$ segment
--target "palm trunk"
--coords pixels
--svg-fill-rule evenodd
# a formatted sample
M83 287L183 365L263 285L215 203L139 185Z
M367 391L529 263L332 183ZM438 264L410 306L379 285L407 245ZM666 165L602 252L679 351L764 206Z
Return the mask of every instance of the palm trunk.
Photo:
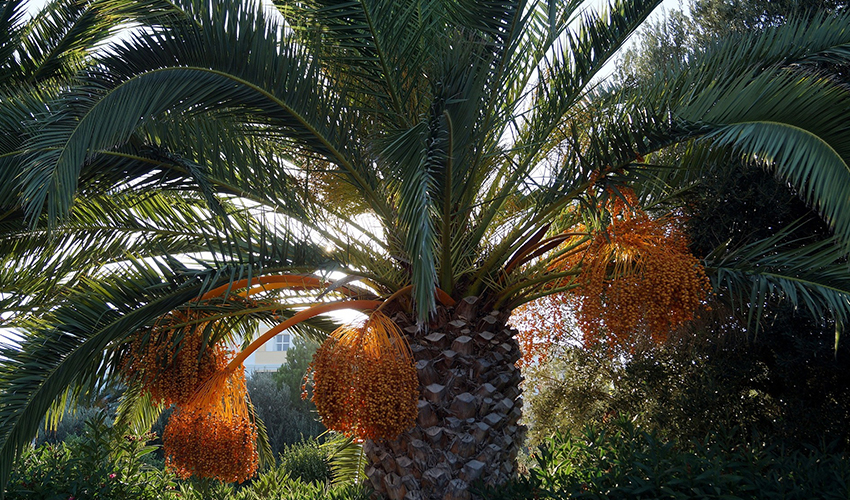
M439 307L429 329L420 331L410 316L398 312L392 318L407 334L416 363L420 384L419 413L416 426L391 442L366 442L365 448L368 459L367 475L376 491L392 500L467 500L472 498L468 487L478 479L491 486L502 484L516 472L516 457L525 429L518 424L522 403L519 385L522 378L515 364L520 354L514 331L506 326L507 311L478 311L478 298L469 296L452 308Z

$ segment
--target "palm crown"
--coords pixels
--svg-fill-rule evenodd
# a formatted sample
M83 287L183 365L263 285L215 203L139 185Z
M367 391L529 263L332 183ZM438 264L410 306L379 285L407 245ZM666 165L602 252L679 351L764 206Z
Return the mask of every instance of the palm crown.
M385 299L410 287L415 321L423 332L439 306L435 288L453 301L476 295L484 311L508 311L527 300L568 288L577 269L552 270L550 263L565 251L560 232L581 222L591 228L603 222L597 200L640 178L644 199L655 204L695 178L706 155L737 154L764 163L786 179L835 226L835 241L782 253L768 243L714 256L714 279L736 293L779 293L845 319L849 286L838 270L850 232L850 211L845 210L850 142L841 110L846 109L848 91L821 76L811 62L846 60L850 39L845 20L821 18L711 47L674 71L634 89L599 84L598 73L659 2L617 1L598 14L583 9L582 2L363 1L357 2L277 2L271 11L247 2L153 2L137 8L118 1L91 1L82 11L60 10L65 1L49 4L57 19L77 20L79 29L66 31L46 17L24 24L19 2L2 3L10 43L1 55L10 71L2 88L3 147L0 168L17 182L3 185L4 300L9 310L21 310L7 324L28 331L28 340L4 351L0 420L3 424L1 472L7 477L11 457L26 443L50 405L69 388L79 392L117 371L130 335L219 285L271 275L322 276L334 282L317 299L315 287L289 287L268 296L275 301L220 313L241 321L292 315L309 300ZM653 171L641 157L674 144L685 144L684 169ZM139 22L150 27L96 54L90 49L120 22ZM28 63L33 36L58 55L39 66ZM113 16L85 26L86 15L109 7ZM312 319L301 328L329 330L329 322ZM226 336L236 323L224 321L216 336Z

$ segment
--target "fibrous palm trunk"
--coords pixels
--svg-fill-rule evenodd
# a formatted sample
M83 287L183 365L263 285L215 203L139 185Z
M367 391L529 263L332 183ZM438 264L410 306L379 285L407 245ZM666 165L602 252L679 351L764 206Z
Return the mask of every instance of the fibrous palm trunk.
M473 498L468 487L478 479L491 486L503 483L515 473L516 457L525 429L518 422L521 415L521 375L515 364L520 354L514 330L506 326L508 311L478 311L479 299L469 296L450 309L440 305L428 329L417 328L413 317L398 312L392 317L407 335L416 364L420 383L419 411L416 426L393 441L366 442L365 449L369 462L367 475L376 491L392 500L460 500Z

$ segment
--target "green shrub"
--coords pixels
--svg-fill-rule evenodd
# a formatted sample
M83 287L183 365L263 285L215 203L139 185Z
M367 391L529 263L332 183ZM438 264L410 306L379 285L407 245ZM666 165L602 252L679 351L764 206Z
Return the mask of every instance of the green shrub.
M150 436L134 436L124 428L107 426L105 414L100 413L85 422L84 434L61 443L47 443L26 451L14 465L6 493L7 500L69 499L150 500L176 498L173 476L145 463L145 457L155 449L145 443Z
M603 427L612 415L634 415L641 428L656 430L663 438L682 442L698 439L721 427L745 429L744 438L756 433L773 442L800 449L835 441L843 450L850 451L850 343L842 342L835 351L834 326L815 325L810 318L774 307L772 324L762 330L758 340L749 340L733 332L725 335L704 331L693 334L681 332L664 343L622 355L603 344L587 347L575 345L554 345L546 363L525 369L524 418L529 427L529 440L534 446L556 432L579 434L588 422Z
M271 373L254 372L247 381L247 388L252 402L258 415L265 425L273 454L277 455L284 452L286 445L291 445L306 439L314 438L326 430L316 418L315 409L312 402L300 400L300 384L298 391L293 391L286 385L279 384ZM284 364L281 370L289 365Z
M348 484L332 487L325 483L315 482L305 482L292 478L278 466L262 473L251 482L240 486L220 483L200 485L195 482L182 484L180 494L182 500L369 500L371 492L366 486Z
M716 434L705 440L680 443L659 440L656 434L640 430L628 421L621 420L604 430L588 429L579 437L557 435L540 446L533 456L534 464L528 474L497 490L484 490L481 496L494 500L545 498L610 499L775 499L850 499L850 457L827 449L787 450L763 443L756 439L745 440L737 433Z
M320 448L316 440L311 440L285 447L280 456L280 467L284 473L294 479L298 479L306 483L314 482L326 484L332 477L331 469L326 451Z

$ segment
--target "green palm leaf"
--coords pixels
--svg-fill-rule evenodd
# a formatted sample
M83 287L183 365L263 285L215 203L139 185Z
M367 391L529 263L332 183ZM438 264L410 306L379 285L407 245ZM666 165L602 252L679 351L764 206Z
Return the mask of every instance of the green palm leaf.
M166 113L221 113L232 116L252 116L258 125L257 134L275 130L278 139L285 139L335 163L378 209L383 209L385 202L373 192L373 171L360 168L351 159L357 156L356 147L342 132L351 128L355 115L343 112L348 108L332 83L322 77L318 62L291 40L278 39L278 25L265 19L259 10L246 4L236 3L231 10L215 10L212 19L198 19L207 29L202 32L187 24L168 32L141 35L134 45L117 51L115 56L105 60L103 72L92 73L89 83L56 103L69 111L47 121L36 143L30 147L36 151L22 181L27 187L24 194L30 216L45 207L51 221L65 215L72 204L80 171L92 152L109 149L129 139L138 128L151 118ZM223 55L236 49L254 56L234 59ZM239 29L228 30L224 15L230 22L243 24ZM253 33L253 37L237 37L239 31ZM328 123L327 116L335 116L339 119ZM272 68L265 66L268 60L275 62Z
M365 479L366 457L362 443L355 442L353 438L349 438L339 435L324 442L320 446L328 451L329 460L332 472L332 484L337 485L345 483L352 483L356 484L361 482Z
M793 226L781 231L769 238L754 242L737 249L719 248L705 259L715 289L723 291L722 296L738 310L746 313L747 321L757 333L765 305L770 301L787 300L796 306L806 308L815 317L833 317L838 324L846 323L850 315L850 280L843 250L836 237L800 246L799 241L785 241L793 230Z

